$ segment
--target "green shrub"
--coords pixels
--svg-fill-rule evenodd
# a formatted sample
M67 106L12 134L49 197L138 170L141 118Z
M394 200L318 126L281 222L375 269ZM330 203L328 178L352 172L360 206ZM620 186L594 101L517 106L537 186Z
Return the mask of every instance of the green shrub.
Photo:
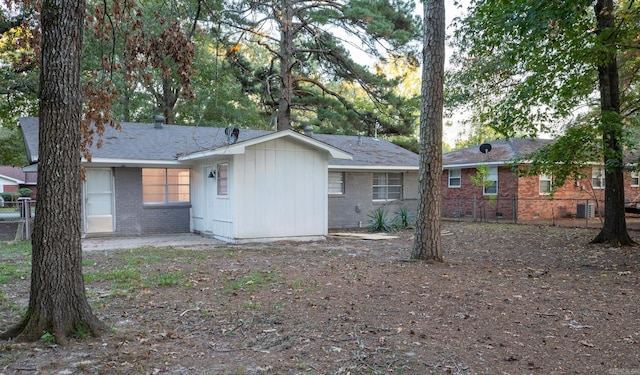
M410 212L407 208L401 208L396 214L393 221L394 225L397 229L404 229L413 227L415 224L415 215Z
M393 223L389 219L386 212L383 208L379 208L369 214L368 216L370 219L368 228L370 232L391 232L393 229Z
M3 192L5 193L0 193L1 197L2 195L3 200L8 202L17 200L17 199L19 196L19 194L14 192L13 193L7 192Z
M29 197L31 196L33 192L31 189L27 188L19 188L18 191L19 196L22 197Z

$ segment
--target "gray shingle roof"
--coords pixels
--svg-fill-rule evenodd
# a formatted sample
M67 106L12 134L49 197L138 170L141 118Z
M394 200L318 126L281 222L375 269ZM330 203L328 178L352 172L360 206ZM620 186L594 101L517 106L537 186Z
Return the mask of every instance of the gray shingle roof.
M95 145L90 148L93 159L123 159L155 161L175 161L178 157L199 151L210 150L225 146L228 142L223 128L173 125L164 125L157 130L152 123L121 123L121 131L108 127L103 136L103 146L98 149ZM414 153L385 140L362 136L360 143L357 136L314 134L312 138L353 154L353 160L329 160L330 166L370 167L406 167L410 169L417 169L419 161L418 155ZM23 133L30 162L36 162L38 154L38 118L32 117L20 118L20 127ZM273 131L241 129L237 143L272 133Z
M443 156L443 167L458 165L470 165L488 163L498 163L510 161L515 158L524 157L530 153L544 146L553 142L553 140L547 139L513 138L508 140L504 139L500 139L488 142L491 146L491 151L485 154L481 153L478 144L470 147L445 153Z

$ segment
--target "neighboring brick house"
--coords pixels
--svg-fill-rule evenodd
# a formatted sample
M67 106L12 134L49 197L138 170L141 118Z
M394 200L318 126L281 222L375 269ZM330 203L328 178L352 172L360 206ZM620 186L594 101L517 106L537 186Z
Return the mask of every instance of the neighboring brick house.
M33 191L32 198L35 198L36 187L37 183L37 173L35 172L25 171L22 167L0 166L0 192L11 193L17 192L21 188L28 188Z
M600 165L595 165L582 173L587 177L583 179L568 181L551 196L550 192L553 176L547 175L517 177L508 162L523 157L543 146L549 144L553 140L512 138L508 140L500 139L488 143L491 147L489 152L482 153L479 145L443 154L443 217L470 217L486 219L500 218L523 221L541 219L552 219L574 217L589 217L601 212L604 199L604 168ZM637 202L640 198L640 189L637 172L625 172L625 194L628 202ZM472 181L481 165L488 168L488 181L493 183L479 186Z

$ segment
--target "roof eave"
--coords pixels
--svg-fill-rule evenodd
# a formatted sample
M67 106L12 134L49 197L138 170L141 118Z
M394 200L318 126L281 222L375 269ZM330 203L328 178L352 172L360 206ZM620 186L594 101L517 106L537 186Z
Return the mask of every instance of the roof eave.
M222 155L233 155L244 154L247 147L285 137L290 137L316 148L327 152L331 159L353 160L353 158L351 154L325 143L295 132L290 130L285 130L276 132L244 141L210 150L200 151L183 156L178 159L180 161L187 161Z
M384 170L407 171L418 171L420 166L398 166L376 165L349 165L329 164L328 169L341 170Z
M86 159L81 160L85 166L92 167L142 167L173 166L181 166L185 164L177 160L159 160L137 159L127 159L105 158L92 158L91 162L87 162Z

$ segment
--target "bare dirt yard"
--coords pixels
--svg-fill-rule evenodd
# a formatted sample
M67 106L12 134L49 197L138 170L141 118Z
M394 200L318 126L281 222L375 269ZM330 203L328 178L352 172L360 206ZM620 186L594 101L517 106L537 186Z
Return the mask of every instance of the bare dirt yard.
M372 240L333 236L322 242L149 248L86 252L84 258L87 293L96 314L111 328L103 337L74 340L64 348L53 344L46 333L38 343L0 342L0 374L620 374L640 374L640 247L614 248L587 244L598 232L594 229L520 225L444 222L443 229L444 264L409 261L413 231L393 233L396 239ZM28 251L5 250L0 266L5 276L0 284L0 331L17 322L28 301ZM631 234L639 242L639 231Z

